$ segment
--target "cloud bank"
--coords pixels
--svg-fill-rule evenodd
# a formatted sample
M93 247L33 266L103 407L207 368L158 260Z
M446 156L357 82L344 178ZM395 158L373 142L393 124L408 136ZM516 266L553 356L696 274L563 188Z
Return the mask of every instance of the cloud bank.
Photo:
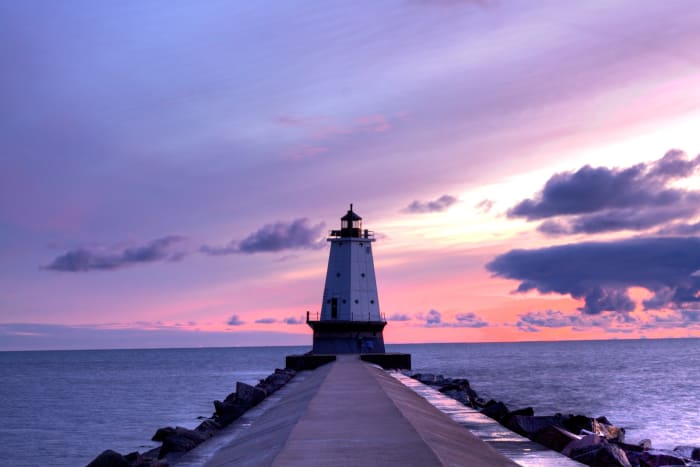
M93 270L113 270L132 265L162 261L178 261L187 253L181 248L185 237L174 235L170 235L153 240L144 245L126 248L120 251L107 251L103 249L81 248L69 251L55 258L45 269L66 272L81 272Z
M521 293L534 290L544 293L570 294L574 299L584 299L584 306L578 309L585 314L595 315L605 311L625 313L635 309L635 303L628 295L629 287L642 287L652 292L652 297L643 301L644 309L700 309L700 277L697 273L700 268L700 238L668 237L636 238L605 242L591 242L565 245L529 250L514 250L498 256L485 266L494 276L521 281L516 291Z
M700 165L700 155L691 160L682 150L669 150L660 160L648 163L642 163L626 168L613 168L585 166L575 172L564 172L553 175L535 198L522 200L507 212L510 218L523 218L529 221L544 220L537 230L549 235L586 234L625 230L641 231L698 215L700 211L700 192L674 187L674 182L693 176ZM683 223L668 231L681 231Z

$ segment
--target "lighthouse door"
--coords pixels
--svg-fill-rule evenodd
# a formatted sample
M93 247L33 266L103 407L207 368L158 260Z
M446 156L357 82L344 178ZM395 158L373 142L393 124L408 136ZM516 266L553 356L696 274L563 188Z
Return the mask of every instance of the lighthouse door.
M332 298L331 301L331 318L333 319L337 319L338 313L338 299L336 298Z

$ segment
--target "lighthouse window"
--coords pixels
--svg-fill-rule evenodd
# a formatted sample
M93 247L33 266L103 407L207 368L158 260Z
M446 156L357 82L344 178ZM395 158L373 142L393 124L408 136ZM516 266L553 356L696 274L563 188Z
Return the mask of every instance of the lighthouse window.
M370 303L373 304L374 304L374 300L370 300Z
M361 241L359 245L360 245L361 248L363 245L363 244Z
M346 299L343 299L342 302L344 305L346 303Z
M361 273L361 277L365 277L365 273Z
M332 299L331 312L331 317L332 319L336 319L338 314L337 299L338 298L334 298Z
M339 271L337 274L336 272L336 277L341 277L341 273Z
M359 302L358 298L357 300L356 298L354 301L355 304L358 304Z

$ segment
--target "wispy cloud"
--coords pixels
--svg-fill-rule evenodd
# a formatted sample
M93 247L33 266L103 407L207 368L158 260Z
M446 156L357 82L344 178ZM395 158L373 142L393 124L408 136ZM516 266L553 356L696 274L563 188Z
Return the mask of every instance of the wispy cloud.
M210 255L225 255L239 253L250 254L264 252L277 252L285 250L304 249L314 249L322 247L321 236L325 223L320 223L312 226L307 218L300 218L289 222L278 222L265 225L261 228L240 241L231 241L227 245L219 247L205 245L200 248L201 252Z
M299 133L301 137L301 142L296 143L286 150L283 155L285 159L300 160L310 158L325 153L351 139L389 131L392 127L392 123L389 117L381 114L369 114L347 120L336 118L319 116L315 117L304 117L296 115L281 115L276 118L275 122L293 132Z
M484 214L490 212L494 204L493 200L485 199L478 203L474 206L477 211Z
M403 209L404 212L411 213L426 213L441 212L446 210L459 200L455 197L447 194L431 201L422 201L416 200Z
M80 248L66 252L53 260L45 269L66 272L82 272L94 270L113 270L137 264L149 263L161 261L178 261L187 253L183 248L184 237L176 235L170 235L153 240L143 245L130 247L119 250L102 248Z

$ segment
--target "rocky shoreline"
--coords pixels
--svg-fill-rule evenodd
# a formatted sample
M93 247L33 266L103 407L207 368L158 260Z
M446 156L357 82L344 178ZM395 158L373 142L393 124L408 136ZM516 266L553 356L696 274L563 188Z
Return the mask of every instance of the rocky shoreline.
M655 467L676 465L700 467L700 446L679 446L672 450L653 449L651 440L646 439L636 444L625 443L625 429L614 425L604 416L595 418L584 415L565 414L543 415L535 416L533 407L529 407L511 410L502 402L491 399L485 400L479 396L466 379L447 378L440 375L404 372L410 377L435 388L442 393L468 406L497 421L503 426L548 448L559 452L580 463L596 467Z
M135 452L123 455L112 450L104 451L88 464L88 467L166 467L183 455L214 435L240 417L247 411L261 402L286 384L296 375L296 371L290 368L278 369L254 386L240 382L236 382L236 390L228 395L223 401L215 400L213 404L215 410L211 417L204 419L195 429L189 429L182 427L167 427L159 428L155 433L152 440L162 442L161 446L143 453Z
M700 446L679 446L672 450L654 449L650 440L643 440L636 444L625 443L625 429L614 425L604 416L595 418L584 415L565 414L543 415L536 416L532 407L511 410L502 401L482 399L471 386L467 379L446 377L427 373L403 372L408 376L421 382L497 421L506 428L544 446L589 466L654 467L674 465L700 467ZM247 411L284 386L296 375L297 370L288 368L278 369L254 386L237 381L235 392L230 393L223 401L213 400L214 413L193 429L181 427L165 427L157 429L151 440L161 442L161 446L142 453L134 452L123 455L112 450L106 450L96 457L87 467L167 467L186 453L213 436L239 418Z

